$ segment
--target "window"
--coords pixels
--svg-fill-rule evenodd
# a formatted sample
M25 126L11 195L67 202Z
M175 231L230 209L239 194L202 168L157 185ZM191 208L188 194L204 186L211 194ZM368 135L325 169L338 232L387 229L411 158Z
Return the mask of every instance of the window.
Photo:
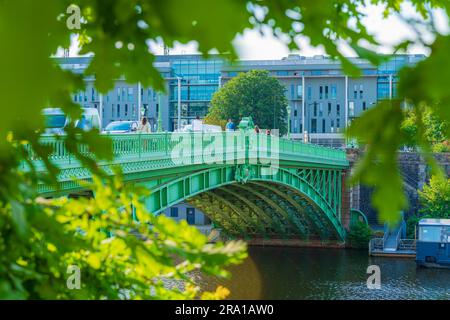
M363 102L362 105L363 112L364 111L366 110L366 102Z
M120 117L120 104L118 104L117 107L117 117Z
M117 101L120 101L121 90L122 89L118 87L117 90Z
M143 111L145 116L149 115L148 114L148 104L143 104L143 107L144 111ZM142 112L140 110L137 112Z
M111 104L111 116L114 117L114 104Z
M336 128L340 128L340 120L338 117L336 120Z
M378 100L389 99L390 97L390 92L389 81L387 77L379 77L377 83L377 98Z
M136 108L135 104L132 104L132 117L135 118L136 116Z
M75 93L74 97L74 101L77 102L77 95Z
M283 70L281 71L276 71L276 75L279 76L288 76L288 71Z
M440 226L421 226L419 229L419 240L423 242L439 242L450 243L450 227Z
M297 88L297 97L299 98L303 98L303 89L302 85L298 85Z
M125 117L129 116L128 115L128 104L125 104Z
M355 110L354 105L354 101L349 101L349 116L354 116L354 112Z
M307 92L308 90L307 96L308 94L308 100L311 100L312 98L312 87L310 86L308 86Z
M297 117L298 111L297 113L297 109L295 109L294 112L294 117Z
M331 99L336 99L337 93L337 89L336 85L331 85Z
M295 89L294 84L291 84L291 99L294 99L295 97L295 92L294 94Z
M178 207L171 207L170 210L170 217L177 217L179 216L178 211Z
M357 99L358 95L358 86L356 85L354 85L354 99Z
M360 87L360 99L363 99L363 84L361 84Z
M322 99L323 97L323 88L321 85L319 88L319 99Z
M319 103L319 116L322 117L323 115L323 103Z
M334 120L332 119L330 124L331 128L331 133L334 133Z
M122 95L122 101L126 101L126 89L124 86L122 89L122 93L121 91Z
M340 116L340 104L337 104L336 107L336 115L339 116Z
M326 120L324 119L322 119L322 133L325 133L326 129L325 131Z
M91 88L91 101L95 101L95 89L93 88Z
M328 99L328 94L329 92L328 91L329 87L327 86L325 86L325 99Z
M134 97L134 89L133 87L129 87L128 90L128 101L131 102L133 101Z
M313 109L313 116L316 117L317 115L317 104L318 103L314 102Z
M311 133L316 133L317 131L317 121L316 119L312 119L311 122Z
M331 116L331 103L328 103L328 116Z

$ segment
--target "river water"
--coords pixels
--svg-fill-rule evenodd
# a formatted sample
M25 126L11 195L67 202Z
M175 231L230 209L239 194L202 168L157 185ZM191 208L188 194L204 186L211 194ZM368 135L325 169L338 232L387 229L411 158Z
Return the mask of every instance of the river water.
M219 285L225 285L231 292L229 299L445 299L450 300L450 269L431 269L417 268L414 259L400 258L388 258L368 257L367 251L334 249L298 248L266 247L250 247L249 256L243 264L229 268L232 275L230 279L222 280L206 278L200 281L205 289L211 289ZM366 273L368 265L379 265L381 273L381 289L367 289L367 279L370 275Z

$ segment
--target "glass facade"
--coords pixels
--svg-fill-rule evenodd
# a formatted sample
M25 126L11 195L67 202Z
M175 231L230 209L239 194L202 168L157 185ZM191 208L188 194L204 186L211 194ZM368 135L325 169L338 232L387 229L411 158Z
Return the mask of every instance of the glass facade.
M380 100L389 99L390 97L390 83L389 76L379 76L377 80L377 99Z
M389 99L390 97L390 76L392 83L392 98L398 97L397 87L398 81L397 73L406 65L413 65L419 61L424 57L420 56L396 55L398 56L392 56L389 61L383 64L378 67L378 71L377 90L378 100Z
M178 82L177 77L181 78L181 111L182 125L188 123L197 116L202 117L206 116L210 102L214 93L218 90L220 74L223 62L219 59L210 59L206 60L199 56L187 56L185 57L178 57L171 60L171 65L172 71L170 75L170 107L169 112L171 119L171 130L175 129L175 125L178 114Z

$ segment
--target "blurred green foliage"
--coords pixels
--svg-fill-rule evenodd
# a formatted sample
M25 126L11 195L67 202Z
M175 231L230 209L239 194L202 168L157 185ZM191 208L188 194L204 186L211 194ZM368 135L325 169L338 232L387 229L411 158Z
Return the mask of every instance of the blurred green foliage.
M116 177L105 179L95 178L93 183L85 183L85 187L95 193L95 198L81 197L77 199L64 197L52 199L36 198L34 202L21 203L14 201L1 208L0 231L0 299L167 299L224 298L229 291L219 286L215 292L205 292L194 281L200 273L222 277L229 276L224 267L241 262L246 256L245 243L235 241L226 243L208 244L205 236L185 222L178 223L164 215L155 216L147 212L139 199L149 193L146 189L129 184L123 184L120 172L116 171ZM80 268L80 289L69 289L67 285L69 265ZM133 214L139 219L134 219Z
M39 144L39 135L44 125L41 111L44 106L60 106L74 119L81 115L80 107L72 102L71 93L84 89L83 76L94 75L96 87L103 93L112 87L114 79L124 76L128 81L164 90L163 80L152 64L155 56L149 51L148 42L161 40L171 48L176 41L183 43L196 39L200 51L206 55L213 49L232 58L237 57L231 41L246 28L271 28L275 36L283 38L291 49L296 48L298 35L305 35L314 46L323 46L327 53L341 61L345 72L354 76L361 72L343 56L338 46L345 43L360 57L377 64L387 59L374 53L379 45L363 25L364 11L369 3L385 5L385 15L402 15L401 6L405 0L365 0L267 1L219 0L209 3L198 0L77 0L4 1L0 2L0 71L0 94L3 103L0 127L0 296L13 298L74 297L58 281L65 270L62 264L65 256L88 267L88 280L98 285L99 292L86 288L80 291L80 297L118 297L105 274L109 274L121 289L133 285L133 297L146 297L141 271L131 269L132 264L157 268L149 274L159 275L168 270L165 250L175 250L188 261L187 269L192 266L189 259L198 259L204 270L221 274L221 266L242 259L241 249L228 248L231 256L216 248L204 249L202 236L184 237L191 230L184 226L178 227L162 218L150 222L161 225L160 236L167 240L165 245L152 238L147 253L139 240L125 235L135 225L110 209L118 204L116 198L97 204L91 200L60 200L50 204L36 198L35 187L38 182L54 183L59 170L46 158L50 151ZM429 153L431 147L426 138L421 113L426 106L440 122L450 121L450 64L448 59L450 36L438 34L429 9L439 7L450 13L450 1L412 0L413 7L425 18L426 22L408 21L420 41L431 49L431 55L416 66L404 69L400 74L399 101L384 102L367 112L350 126L349 135L357 137L367 150L366 155L358 167L354 178L375 187L374 203L384 221L394 221L400 209L406 205L396 160L397 147L411 142L412 137L400 128L405 116L399 105L404 99L416 110L417 129L414 140L436 173L437 167ZM111 158L110 142L95 132L81 132L70 126L66 137L69 150L88 168L102 178L107 179L95 164L97 160ZM51 58L59 48L68 48L73 34L78 36L82 54L92 53L95 57L83 75L62 70ZM80 7L82 13L81 30L71 30L65 25L69 15L66 10L73 3ZM49 174L43 177L32 169L26 172L21 170L23 162L29 162L31 154L44 160ZM193 291L159 291L163 287L156 285L156 297L193 297ZM127 204L127 191L105 182L104 190L117 190L120 203ZM429 29L436 38L430 45L417 30L418 25ZM118 261L105 263L107 247L114 247ZM98 229L108 227L116 233L115 237L107 240ZM77 150L81 143L92 151L93 157L82 156ZM87 227L85 238L73 233L76 227ZM407 40L396 47L399 51L407 49L411 41ZM177 236L179 230L186 240L184 247ZM221 288L215 297L223 297L227 290ZM131 278L125 276L117 270L128 270ZM212 260L217 249L221 258ZM175 249L168 247L171 241L176 244ZM97 219L89 220L86 211ZM450 126L444 135L448 140ZM99 216L100 209L108 212ZM158 264L149 263L161 258ZM120 255L121 250L130 254Z
M285 94L285 87L275 78L270 76L268 71L264 70L253 70L240 74L229 81L213 95L210 107L205 122L209 123L220 124L231 118L237 124L242 117L251 116L254 124L261 128L274 128L279 129L282 135L287 132L287 107L288 103Z
M450 142L445 133L449 125L448 121L442 121L428 108L421 113L424 130L423 138L429 143L430 143L432 151L437 153L444 152L450 152ZM418 131L416 110L412 109L406 113L406 117L402 125L402 129L405 133L405 134L411 138L408 142L408 146L413 147L419 144L420 141L417 141Z

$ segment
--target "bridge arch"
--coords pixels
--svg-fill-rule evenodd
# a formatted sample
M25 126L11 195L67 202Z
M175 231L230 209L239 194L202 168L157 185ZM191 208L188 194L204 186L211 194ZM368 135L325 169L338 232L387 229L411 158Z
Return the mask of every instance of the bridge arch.
M298 237L308 239L315 237L343 240L346 234L340 218L340 171L331 169L328 175L330 180L322 180L315 182L307 177L306 172L307 168L303 168L300 173L297 169L268 167L256 165L242 165L218 166L203 170L199 170L181 177L177 177L158 186L151 184L146 185L151 191L151 195L144 200L148 210L155 214L159 214L167 208L183 201L189 202L199 208L215 222L229 233L236 236L250 237L256 235L267 237L275 236L284 237ZM324 194L324 190L330 190L330 194ZM139 182L145 186L147 182Z

